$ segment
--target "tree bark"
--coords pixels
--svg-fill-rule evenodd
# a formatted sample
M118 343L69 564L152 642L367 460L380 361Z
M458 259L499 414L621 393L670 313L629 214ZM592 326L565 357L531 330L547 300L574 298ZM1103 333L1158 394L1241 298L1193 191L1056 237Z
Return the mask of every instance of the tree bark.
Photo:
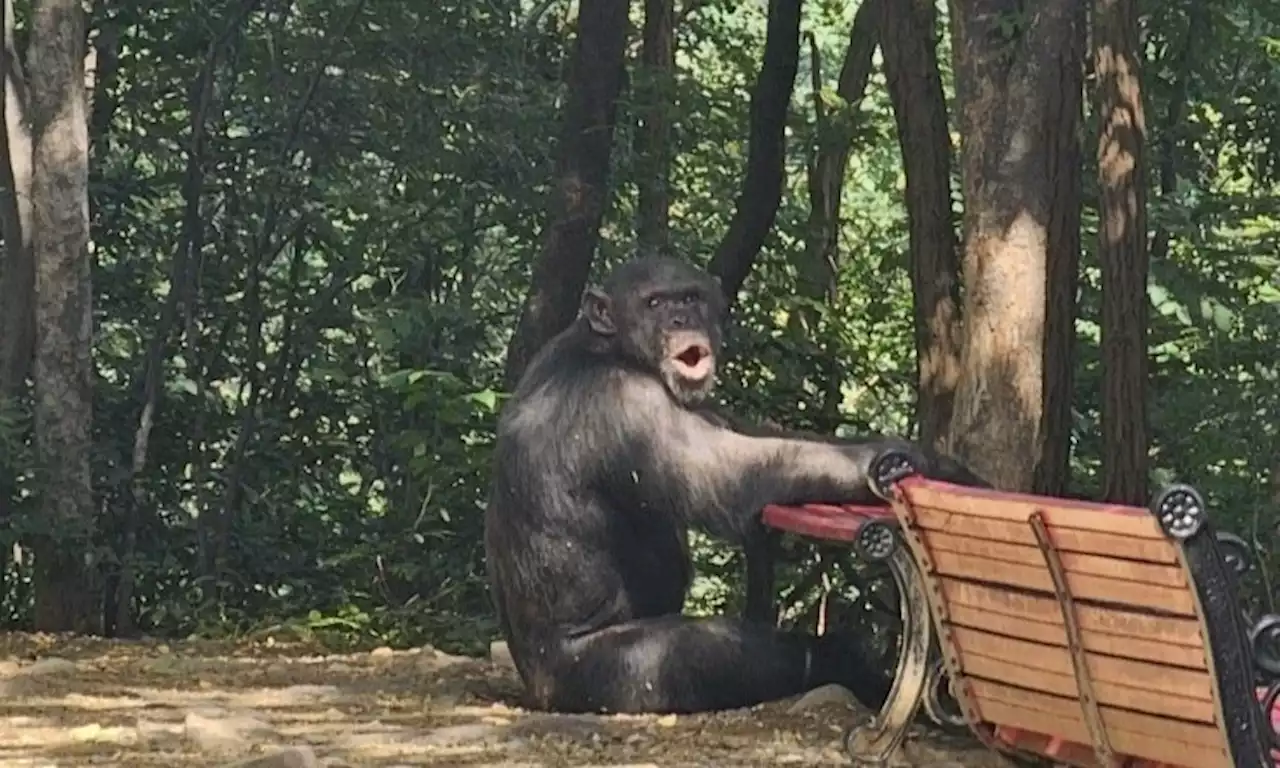
M1051 216L1047 234L1047 299L1044 347L1044 439L1037 465L1033 491L1048 495L1064 496L1069 490L1076 338L1075 328L1081 243L1081 209L1083 154L1080 140L1083 100L1084 59L1086 52L1085 26L1082 22L1068 43L1070 47L1057 62L1061 72L1062 89L1060 96L1052 105L1049 128L1054 146L1050 149L1048 178L1052 184Z
M718 277L728 304L733 304L774 222L781 199L785 177L785 132L787 116L797 74L800 43L801 0L769 0L767 32L762 64L751 96L747 164L742 186L729 227L710 263L709 271Z
M1020 10L1015 0L953 0L953 45L960 116L962 183L965 196L964 245L965 325L961 373L951 424L951 449L997 487L1013 490L1033 490L1045 439L1045 353L1047 328L1050 232L1057 181L1051 175L1062 170L1052 157L1057 150L1055 102L1070 85L1068 59L1084 24L1083 6L1073 0L1047 0ZM1012 15L1026 22L1010 41L1000 23Z
M31 368L35 336L33 305L35 270L31 248L31 208L32 142L27 84L15 46L13 0L3 0L4 47L1 61L4 92L3 102L4 116L0 140L0 225L5 243L4 260L0 267L0 400L16 397L22 392Z
M837 115L828 113L823 104L821 69L816 43L813 47L814 95L817 129L817 147L808 171L810 206L807 241L803 261L797 265L799 290L802 295L816 300L834 298L837 268L842 190L848 163L853 147L855 128L860 120L859 110L873 66L873 56L880 37L880 20L884 0L864 0L857 10L852 24L836 90L837 95L844 103Z
M946 444L960 372L959 262L951 200L951 146L947 122L947 109L937 57L933 0L905 0L885 3L881 46L888 89L892 102L905 173L913 290L917 376L919 441L936 448Z
M1148 437L1146 399L1147 355L1147 305L1146 284L1148 267L1144 167L1145 119L1142 99L1137 9L1134 0L1097 0L1094 11L1094 66L1098 84L1099 142L1098 146L1100 235L1103 298L1101 331L1102 367L1103 498L1113 502L1142 505L1147 502Z
M599 239L599 228L608 197L609 169L618 98L625 74L625 47L628 25L628 0L601 0L580 4L577 39L570 72L563 125L559 139L555 189L553 193L550 219L543 236L543 246L533 266L530 290L508 350L506 377L509 386L514 386L537 351L574 320Z
M665 253L669 246L670 175L671 166L670 117L673 105L675 65L674 30L674 0L644 0L645 14L642 38L642 60L639 95L641 122L635 138L635 148L639 161L639 177L637 227L637 240L640 253Z
M91 576L94 514L90 461L92 412L92 328L88 214L88 133L85 89L83 8L79 0L40 0L34 8L30 51L33 134L33 251L35 260L36 328L35 376L36 392L35 419L37 459L40 467L41 534L35 538L35 629L45 631L96 632L101 618Z

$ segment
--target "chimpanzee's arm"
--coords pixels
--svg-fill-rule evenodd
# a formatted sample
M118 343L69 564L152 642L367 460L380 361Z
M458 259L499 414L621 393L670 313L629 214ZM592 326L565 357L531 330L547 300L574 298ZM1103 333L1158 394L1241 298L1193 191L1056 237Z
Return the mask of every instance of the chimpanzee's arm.
M696 412L710 423L750 437L762 437L783 438L812 443L822 443L840 446L866 445L873 446L875 455L890 447L905 449L918 454L927 460L927 476L957 484L990 488L990 484L955 459L923 446L906 441L881 435L866 435L856 438L843 438L832 435L789 429L770 423L759 424L748 421L722 409L705 406Z
M917 466L928 466L927 460L907 442L879 441L862 444L840 444L782 436L744 435L673 402L657 383L638 378L623 387L615 417L631 443L644 448L633 453L633 470L625 475L635 488L619 488L620 495L643 498L716 535L742 542L757 522L760 508L770 503L839 502L870 502L874 498L866 482L872 461L886 447L903 447L917 459Z

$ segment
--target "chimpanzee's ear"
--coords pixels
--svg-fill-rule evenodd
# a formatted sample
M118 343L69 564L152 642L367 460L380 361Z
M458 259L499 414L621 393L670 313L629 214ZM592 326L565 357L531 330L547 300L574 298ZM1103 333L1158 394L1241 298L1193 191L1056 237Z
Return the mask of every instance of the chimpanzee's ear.
M591 328L595 333L606 336L614 335L617 329L612 316L611 300L600 288L590 288L585 292L582 303L582 313Z

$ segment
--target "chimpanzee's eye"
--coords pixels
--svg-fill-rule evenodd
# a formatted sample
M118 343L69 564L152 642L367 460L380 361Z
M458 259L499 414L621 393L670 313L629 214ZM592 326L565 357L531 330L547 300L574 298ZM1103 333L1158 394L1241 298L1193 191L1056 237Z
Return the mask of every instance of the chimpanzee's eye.
M660 297L654 296L647 299L647 306L652 309L656 308L660 305L661 301Z
M694 303L697 297L692 293L685 293L680 296L679 303L682 306L687 306Z

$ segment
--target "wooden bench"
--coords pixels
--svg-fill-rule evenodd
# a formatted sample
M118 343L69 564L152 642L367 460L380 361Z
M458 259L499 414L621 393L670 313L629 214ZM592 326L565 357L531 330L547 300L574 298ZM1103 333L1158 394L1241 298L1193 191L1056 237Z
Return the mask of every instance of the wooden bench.
M903 597L904 635L894 690L880 713L868 725L850 730L845 743L856 765L885 765L922 703L936 722L965 723L987 747L1012 755L1044 757L1071 766L1121 768L1245 768L1277 765L1272 717L1280 691L1280 660L1268 644L1280 637L1280 617L1268 617L1255 624L1243 615L1237 595L1237 577L1253 560L1242 540L1212 531L1202 498L1188 486L1170 486L1146 509L969 488L925 479L914 472L906 455L891 452L876 460L874 486L890 508L770 507L763 513L767 525L813 537L854 542L864 555L890 562ZM948 712L941 699L948 688L959 709ZM935 641L941 656L927 664L926 652ZM917 601L925 603L931 619L921 619Z

